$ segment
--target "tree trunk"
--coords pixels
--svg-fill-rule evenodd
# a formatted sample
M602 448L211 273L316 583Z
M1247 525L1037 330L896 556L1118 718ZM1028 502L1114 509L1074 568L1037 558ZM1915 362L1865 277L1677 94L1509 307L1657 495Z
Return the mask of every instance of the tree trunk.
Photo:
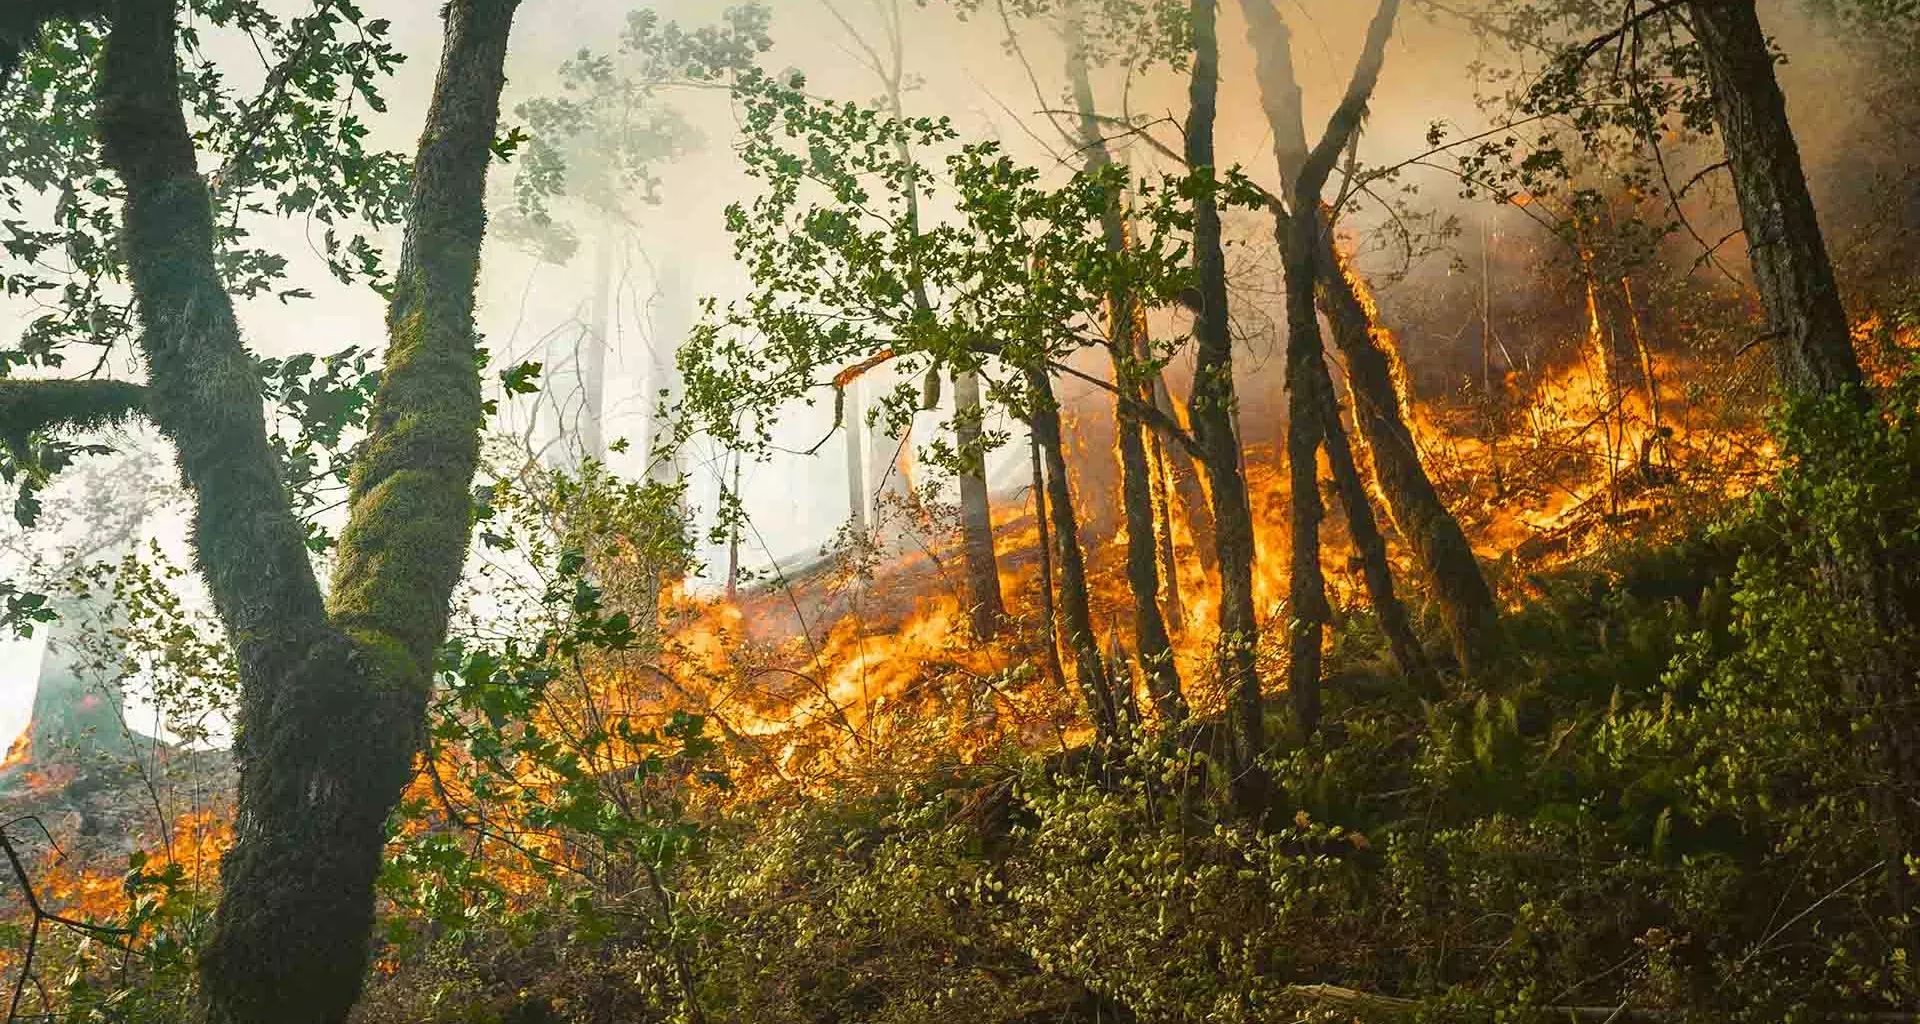
M1323 223L1317 237L1318 304L1331 326L1335 343L1342 353L1355 424L1372 477L1398 533L1410 547L1443 613L1461 670L1469 675L1485 669L1498 654L1500 633L1498 605L1463 530L1439 496L1423 466L1411 427L1402 409L1399 381L1405 376L1386 332L1380 330L1348 267L1334 245L1331 226ZM1295 216L1305 209L1295 192L1308 154L1299 88L1291 57L1291 33L1271 0L1243 0L1263 103L1275 141L1274 146L1285 198ZM1277 237L1288 230L1277 225Z
M1265 748L1264 711L1255 658L1258 630L1253 591L1254 532L1235 421L1236 401L1225 263L1219 208L1211 191L1202 189L1195 196L1193 241L1199 300L1194 332L1197 350L1190 418L1210 483L1220 584L1218 668L1221 685L1229 696L1235 758L1236 800L1245 814L1263 812L1268 790L1255 762ZM1213 174L1215 161L1214 133L1219 77L1216 0L1190 0L1195 49L1186 137L1186 162L1195 174Z
M1503 631L1498 603L1467 537L1440 497L1422 463L1414 435L1401 409L1397 380L1398 357L1381 340L1323 224L1320 259L1337 261L1331 275L1322 270L1322 297L1337 346L1341 352L1357 431L1364 441L1373 480L1396 529L1421 568L1444 619L1460 669L1469 676L1486 671L1500 656Z
M643 397L643 433L645 440L646 478L655 483L674 484L681 480L683 473L670 413L680 400L684 389L677 362L677 354L693 327L695 298L677 262L665 261L656 269L655 284L658 296L653 313L651 343L648 347L647 385Z
M1755 277L1771 330L1770 339L1782 387L1791 396L1837 398L1863 407L1871 403L1852 344L1847 320L1774 68L1774 60L1752 2L1696 0L1688 6L1713 90L1717 120L1733 175ZM1920 603L1920 585L1911 566L1892 563L1883 550L1877 559L1841 559L1839 552L1827 551L1823 585L1844 606L1857 609L1878 635L1891 641L1886 657L1869 657L1848 684L1869 702L1870 734L1889 779L1877 796L1885 826L1888 886L1896 912L1909 911L1914 901L1905 861L1920 850L1920 679L1906 647L1915 630L1911 609Z
M970 370L957 370L953 376L956 410L956 435L963 464L958 480L964 555L967 569L973 633L977 639L990 639L998 634L1006 614L1000 583L989 494L985 474L985 452L981 443L983 414L978 374Z
M845 436L849 507L849 524L855 535L866 536L868 529L866 475L863 442L864 423L859 391L860 383L856 380L847 383L841 390L841 427Z
M1791 393L1829 396L1844 393L1863 383L1846 316L1774 67L1774 62L1752 0L1694 0L1689 6L1714 95L1717 119L1732 171L1758 289L1772 328L1771 344L1782 385Z
M322 602L300 526L288 507L264 425L258 378L215 266L212 209L180 103L173 0L118 0L100 73L98 123L106 159L125 184L124 245L150 378L149 413L173 443L196 504L192 537L197 562L236 650L242 685L234 751L240 772L235 841L222 863L223 886L213 937L201 960L206 1019L217 1024L339 1024L360 993L373 920L373 886L386 840L386 819L409 778L420 742L434 657L446 631L449 598L464 561L482 414L472 310L484 216L484 194L514 0L456 0L446 6L446 48L414 171L404 253L394 283L387 362L361 455L355 464L330 605Z
M1200 479L1200 473L1190 452L1177 440L1161 435L1157 439L1164 454L1168 479L1172 488L1172 498L1177 498L1178 512L1169 511L1169 516L1184 515L1191 532L1198 561L1204 572L1212 575L1218 568L1218 559L1212 509ZM1177 422L1176 405L1162 373L1156 373L1153 383L1155 408L1170 420Z
M1428 697L1440 696L1439 681L1397 594L1386 541L1379 529L1369 493L1358 470L1347 435L1341 423L1337 397L1330 378L1324 376L1314 382L1320 397L1320 412L1328 459L1362 569L1369 596L1397 667L1418 693Z
M1045 643L1043 664L1050 682L1056 691L1064 691L1066 683L1060 656L1057 621L1053 596L1054 580L1045 475L1042 458L1042 448L1037 432L1030 439L1033 497L1039 557L1039 585L1038 600Z
M1292 512L1292 612L1290 685L1297 723L1306 735L1317 729L1320 707L1321 646L1329 613L1321 570L1318 527L1323 514L1317 480L1317 448L1338 426L1330 383L1315 305L1322 253L1329 248L1327 219L1321 212L1321 193L1339 155L1355 137L1377 81L1398 12L1399 0L1381 0L1368 32L1366 45L1341 103L1321 139L1306 156L1289 195L1298 213L1289 219L1282 242L1287 294L1289 423L1288 437ZM1370 521L1370 510L1362 500L1357 516Z
M1288 317L1288 340L1286 352L1287 430L1290 496L1289 693L1297 725L1304 736L1315 732L1320 718L1322 653L1326 625L1331 616L1322 568L1319 528L1324 515L1318 480L1318 452L1328 433L1320 382L1329 379L1314 303L1316 248L1320 219L1310 213L1292 218L1283 251Z
M1153 467L1148 458L1145 431L1139 417L1128 409L1125 398L1149 405L1153 398L1148 377L1151 352L1136 315L1137 297L1125 287L1114 286L1107 293L1107 344L1119 397L1114 403L1127 543L1127 575L1133 600L1136 640L1149 691L1163 724L1171 726L1185 720L1185 702L1165 618L1160 607L1160 578L1152 486ZM1069 20L1068 70L1077 109L1089 173L1112 165L1098 118L1077 8ZM1116 197L1101 214L1105 243L1110 253L1123 253L1129 246L1124 215Z
M1186 615L1179 574L1179 561L1176 546L1176 517L1178 513L1171 475L1172 470L1166 442L1158 433L1148 432L1148 457L1150 480L1150 498L1153 510L1162 614L1170 634L1179 634L1183 629Z
M1128 534L1126 558L1128 581L1133 598L1136 638L1148 687L1163 725L1172 726L1184 720L1187 711L1166 622L1160 608L1160 580L1153 500L1150 488L1152 469L1139 420L1116 402L1116 416L1123 477L1123 500ZM1125 379L1124 359L1115 359L1116 376Z
M1060 574L1059 609L1074 667L1075 680L1087 703L1089 716L1101 738L1110 739L1118 735L1118 708L1103 672L1102 661L1091 622L1087 583L1076 515L1062 445L1059 412L1049 379L1044 371L1029 369L1026 373L1032 395L1030 427L1045 459L1047 501L1053 545L1053 557Z
M741 532L740 525L737 520L728 525L728 544L726 598L729 604L737 599L740 574L740 554ZM733 454L732 480L731 493L736 499L740 492L742 465L741 461L742 453L736 450Z

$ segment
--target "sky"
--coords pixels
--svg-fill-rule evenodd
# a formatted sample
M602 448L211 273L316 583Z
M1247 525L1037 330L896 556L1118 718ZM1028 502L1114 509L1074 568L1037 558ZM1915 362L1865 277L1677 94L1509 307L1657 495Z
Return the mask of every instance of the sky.
M616 437L639 429L650 364L671 340L656 337L654 268L669 267L684 305L701 296L737 297L747 284L732 261L720 213L747 185L731 153L735 113L720 94L686 92L669 97L710 140L706 148L663 170L660 204L635 208L632 236L623 240L608 365L607 434ZM923 9L907 0L905 63L920 84L908 97L909 114L951 115L964 137L1000 139L1015 156L1049 169L1061 167L1063 146L1038 109L1061 104L1060 48L1045 28L1027 28L1021 46L1040 77L1040 90L1003 44L1006 32L995 16L962 21L942 2ZM1362 153L1371 162L1395 161L1422 150L1430 123L1449 120L1467 132L1484 123L1463 68L1481 48L1456 22L1424 16L1414 5L1392 45ZM377 345L384 336L382 300L365 288L338 285L319 268L312 223L281 221L262 225L256 233L292 256L295 275L316 294L305 302L252 301L239 310L247 340L262 355L335 351L348 345ZM831 443L813 460L789 457L743 467L743 499L758 528L745 544L749 566L816 551L847 518L846 480L841 446ZM508 358L541 358L543 336L582 316L589 294L580 265L547 266L497 241L485 254L480 323L488 348ZM607 0L530 0L522 6L510 58L507 106L552 91L556 66L581 48L611 49L631 5ZM775 49L767 64L805 70L814 93L867 101L880 90L845 28L819 0L772 0ZM428 97L439 46L438 5L410 0L361 0L369 16L388 18L408 61L388 88L391 110L373 123L376 143L409 152ZM1373 5L1352 0L1297 0L1282 7L1297 23L1310 126L1317 128L1344 85ZM1248 78L1250 62L1235 4L1225 4L1221 31L1226 80L1219 131L1220 156L1270 185L1270 137ZM1129 82L1110 72L1096 84L1103 97L1122 97L1133 113L1169 118L1156 133L1177 145L1175 125L1184 116L1186 77L1164 71ZM0 740L12 737L25 723L41 646L39 640L0 642ZM1816 59L1789 67L1789 94L1803 123L1826 124L1841 116L1839 91L1816 87L1830 64ZM832 426L830 402L782 415L776 440L788 448L808 448ZM693 504L710 508L726 464L698 443L685 461ZM695 25L713 21L725 5L711 0L675 0L657 5L663 17ZM144 534L184 558L184 519L167 511L148 521ZM234 39L220 55L237 83L259 80L260 61ZM874 0L835 0L854 29L875 35ZM1025 453L1018 445L997 457L995 479L1017 478ZM508 406L501 428L524 428L525 406ZM7 571L19 572L23 542L0 534L15 552ZM0 304L0 331L25 312ZM165 460L163 445L141 443L148 462ZM494 187L505 186L512 169L495 166ZM615 456L613 468L635 473L640 467ZM285 0L282 7L297 14L306 4ZM919 427L930 430L940 418L929 414ZM382 240L397 254L398 232Z

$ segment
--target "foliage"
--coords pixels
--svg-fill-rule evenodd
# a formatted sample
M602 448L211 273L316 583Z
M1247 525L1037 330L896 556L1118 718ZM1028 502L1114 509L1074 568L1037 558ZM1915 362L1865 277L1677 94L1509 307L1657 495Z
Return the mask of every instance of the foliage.
M762 188L756 198L727 208L736 258L754 278L755 294L704 322L681 351L689 420L729 445L764 452L773 411L786 401L810 401L830 386L838 398L847 381L884 362L903 380L874 412L897 434L923 402L918 377L948 368L980 372L990 396L1019 413L1026 406L1025 367L1051 367L1104 338L1105 297L1118 288L1153 306L1172 305L1189 283L1186 203L1195 189L1217 189L1230 201L1253 206L1259 200L1246 180L1231 174L1220 182L1201 175L1135 180L1119 165L1077 173L1055 187L990 143L962 144L950 121L892 117L877 109L811 98L802 80L752 76L736 91L745 113L742 161ZM1117 253L1107 248L1100 218L1114 204L1128 205L1142 226L1135 246ZM1156 358L1166 359L1183 340L1164 338Z
M523 945L564 921L563 948L593 946L613 935L622 918L645 922L651 933L638 947L669 968L687 930L668 884L679 862L699 848L703 831L688 811L689 789L726 787L727 777L710 766L715 748L702 717L636 701L613 678L661 649L656 627L659 579L685 570L687 554L681 484L620 482L589 461L577 477L558 473L499 480L485 505L483 543L514 560L493 570L499 593L512 595L518 579L526 585L524 602L510 600L499 617L468 623L447 645L422 774L400 812L400 833L386 864L382 887L392 905L387 936L391 955L403 955L429 941L443 949L470 948L501 928Z
M722 88L770 48L769 10L757 3L727 8L719 24L688 30L645 9L631 12L614 54L597 54L584 48L559 66L560 95L526 100L514 108L525 136L513 185L515 205L496 219L502 236L557 264L569 261L580 244L575 226L552 213L555 201L565 198L583 206L595 221L624 220L630 201L658 202L656 167L704 144L703 134L676 108L662 104L661 93L678 88Z
M288 256L252 243L250 225L262 218L302 218L314 224L327 267L343 282L384 280L372 232L398 221L407 186L408 162L401 154L370 148L367 115L387 109L381 85L405 58L389 40L389 22L367 16L352 0L324 0L302 17L286 19L258 0L197 0L180 38L183 100L192 119L196 144L214 163L218 262L226 287L238 298L274 295L284 302L311 297L306 288L287 284ZM86 23L56 22L17 73L24 85L0 91L0 196L9 211L0 274L7 296L43 301L49 310L31 323L17 345L0 353L0 367L62 367L74 347L99 350L95 360L131 339L133 312L123 286L117 211L124 187L103 165L91 115L93 80L104 36ZM257 49L270 68L258 94L246 95L211 54L237 42Z

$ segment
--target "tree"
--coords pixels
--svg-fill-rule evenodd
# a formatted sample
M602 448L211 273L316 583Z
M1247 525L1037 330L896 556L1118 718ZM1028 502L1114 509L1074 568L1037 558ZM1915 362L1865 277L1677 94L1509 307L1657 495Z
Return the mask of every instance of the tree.
M1345 481L1349 519L1359 524L1355 537L1371 552L1370 579L1383 620L1403 660L1416 658L1417 642L1412 640L1392 593L1390 578L1379 580L1384 555L1365 494L1354 495L1352 464L1333 395L1315 305L1327 222L1320 213L1323 190L1337 160L1358 131L1382 67L1399 7L1398 0L1382 0L1368 31L1365 47L1347 90L1322 137L1302 161L1292 189L1293 214L1282 242L1287 298L1288 459L1291 490L1291 604L1289 687L1298 726L1309 735L1317 728L1320 710L1320 667L1325 625L1330 615L1320 561L1319 522L1323 514L1318 483L1318 451L1324 444Z
M1792 399L1848 405L1876 419L1853 346L1849 324L1774 68L1775 58L1751 0L1692 0L1686 8L1712 93L1714 114L1729 163L1781 386ZM1824 585L1841 604L1863 618L1890 645L1885 657L1873 657L1854 669L1847 683L1867 701L1870 730L1887 776L1878 794L1889 849L1887 875L1897 912L1911 908L1911 860L1920 850L1920 669L1908 648L1916 628L1913 608L1920 607L1920 582L1911 563L1888 549L1895 542L1881 537L1867 552L1846 552L1836 535L1822 554Z
M1199 180L1193 191L1193 254L1197 291L1195 326L1196 366L1189 414L1200 460L1209 478L1220 586L1217 663L1220 681L1231 702L1238 800L1249 814L1262 810L1267 797L1255 761L1265 748L1264 707L1255 659L1258 630L1253 591L1254 532L1235 419L1236 404L1228 292L1219 200L1215 183L1215 131L1219 85L1218 0L1190 0L1193 55L1184 161Z
M546 458L558 469L573 469L584 459L607 457L602 428L606 353L612 342L610 316L620 242L634 229L638 204L659 203L658 167L704 145L704 135L663 98L671 90L728 88L730 79L771 47L768 9L753 3L727 9L719 23L689 30L648 10L631 12L611 54L583 49L559 65L557 94L523 101L514 111L528 137L514 182L514 204L500 216L499 233L546 262L564 266L578 257L584 231L591 256L589 313L580 333L558 331L549 337L542 404L555 423ZM652 467L671 461L650 450L657 438L643 437L651 478L662 477Z
M977 638L988 639L998 634L1007 611L1001 591L985 465L981 387L975 372L957 367L951 372L955 406L953 423L955 464L961 512L962 552L967 571L971 625ZM907 84L904 28L899 0L877 5L884 31L884 52L871 44L830 0L820 0L854 41L869 69L881 81L883 106L896 121L906 119L904 100ZM895 155L917 175L918 171L908 138L895 140ZM916 232L921 218L917 194L908 189L907 225ZM924 280L912 281L916 304L929 305ZM937 405L937 376L924 399L924 404Z
M1354 421L1373 480L1401 537L1408 543L1442 609L1461 669L1471 674L1488 666L1498 642L1498 608L1465 534L1440 499L1420 459L1419 447L1402 408L1400 361L1359 292L1353 270L1334 244L1331 217L1324 215L1316 236L1317 301L1343 357ZM1300 91L1291 54L1292 33L1271 0L1243 0L1264 109L1272 132L1284 203L1294 217L1310 215L1296 189L1309 154ZM1346 439L1329 436L1329 455L1362 558L1370 590L1403 672L1417 681L1429 671L1395 602L1383 544L1376 542L1370 506L1362 509L1351 458L1340 456ZM1276 239L1285 250L1289 229L1276 209Z
M1610 133L1642 148L1663 168L1659 137L1675 122L1693 137L1719 136L1738 204L1780 387L1791 405L1790 435L1802 445L1802 468L1843 477L1858 472L1859 451L1886 427L1863 380L1846 314L1774 66L1776 58L1751 0L1669 0L1623 17L1613 8L1582 3L1541 11L1520 3L1514 17L1555 54L1551 68L1516 101L1521 113L1565 116L1578 140L1589 145ZM1845 685L1865 702L1871 742L1884 774L1876 793L1885 829L1889 888L1898 909L1912 904L1906 860L1920 845L1920 758L1916 666L1905 652L1915 629L1911 611L1920 597L1908 556L1883 528L1848 521L1879 514L1871 501L1828 501L1813 550L1823 592L1871 634L1889 645L1843 670ZM1482 144L1461 160L1495 191L1507 195L1513 187L1551 187L1569 161L1552 145L1520 157L1510 143L1503 149ZM1893 3L1816 3L1830 13L1910 24L1913 12ZM1654 195L1676 204L1681 193L1660 175ZM1616 62L1593 59L1611 45L1635 59ZM1851 417L1807 427L1822 415Z
M987 396L1031 424L1045 456L1054 566L1061 572L1061 621L1095 722L1114 723L1088 604L1064 453L1046 419L1058 411L1048 376L1075 372L1063 362L1072 353L1104 341L1107 290L1124 286L1148 302L1169 303L1184 283L1176 188L1139 185L1133 190L1153 231L1132 248L1117 252L1107 247L1101 217L1128 183L1118 167L1078 173L1058 189L1040 187L1040 171L1015 164L990 143L962 146L946 121L895 119L878 110L811 99L791 84L762 79L744 90L747 169L766 183L761 194L729 211L737 251L755 279L755 294L697 332L681 359L688 381L688 411L712 433L743 445L765 445L766 437L743 437L737 423L767 423L782 403L807 400L829 385L839 394L870 367L887 363L907 381L948 368L980 374ZM896 388L873 413L904 421L922 405L915 388ZM927 224L919 211L937 195L952 203L952 217ZM911 147L906 158L896 140L903 136ZM924 154L945 152L939 164Z
M386 817L412 773L450 596L464 559L483 411L473 310L484 216L484 180L494 147L506 44L517 0L455 0L447 5L441 67L404 201L407 240L391 286L386 364L351 480L347 526L339 539L331 592L323 596L311 565L307 532L293 513L262 418L261 371L243 343L233 307L232 264L215 206L237 183L225 178L213 190L202 176L182 100L206 86L179 71L180 10L172 0L119 0L84 11L62 4L53 15L87 15L109 25L94 84L100 153L123 189L121 247L148 376L139 407L173 444L194 503L193 548L241 666L235 754L239 767L239 818L211 943L202 961L207 1020L220 1023L343 1021L362 987ZM325 29L351 14L328 10L329 22L301 22L286 75L343 72ZM239 176L300 173L276 134ZM269 133L281 109L268 99L237 128Z
M1162 468L1150 456L1149 435L1138 409L1155 405L1155 388L1160 382L1160 360L1145 332L1136 297L1128 289L1115 287L1107 295L1107 345L1117 391L1128 400L1114 402L1127 540L1127 576L1134 603L1135 640L1151 693L1163 723L1177 724L1185 718L1186 709L1166 619L1159 604L1163 582L1158 545L1154 483ZM1089 70L1092 62L1083 21L1085 12L1077 5L1067 12L1068 73L1079 121L1078 147L1085 153L1087 172L1098 174L1113 163L1098 116ZM1110 253L1122 254L1131 242L1123 210L1117 198L1101 215L1102 236ZM1177 588L1173 565L1168 561L1166 586Z

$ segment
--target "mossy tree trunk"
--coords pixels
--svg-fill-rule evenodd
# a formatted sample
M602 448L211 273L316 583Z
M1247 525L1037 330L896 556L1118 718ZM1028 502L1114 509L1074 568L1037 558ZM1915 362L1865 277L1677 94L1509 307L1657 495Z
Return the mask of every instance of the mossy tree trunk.
M237 653L242 685L234 749L240 776L235 842L223 861L223 889L212 939L201 960L206 1020L220 1024L336 1024L346 1018L362 987L373 920L373 886L385 841L385 822L408 779L420 744L433 662L447 626L449 599L465 558L482 415L472 311L484 217L484 182L497 120L506 44L516 0L455 0L445 7L445 49L414 171L404 253L393 287L386 366L364 446L351 479L349 523L341 536L332 599L324 602L266 435L257 373L216 270L212 206L181 107L174 0L116 0L98 83L98 125L107 162L125 182L124 246L150 378L147 412L173 444L196 505L192 536L196 560Z

